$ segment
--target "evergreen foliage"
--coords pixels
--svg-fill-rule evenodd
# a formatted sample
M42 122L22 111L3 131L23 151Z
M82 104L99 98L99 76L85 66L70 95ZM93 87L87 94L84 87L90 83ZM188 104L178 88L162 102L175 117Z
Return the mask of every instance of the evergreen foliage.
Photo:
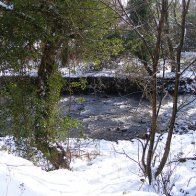
M61 89L63 84L62 79L58 72L59 66L66 66L68 62L70 53L74 53L84 59L87 52L89 56L95 56L92 51L96 48L100 48L104 43L105 49L101 52L103 53L110 49L110 53L117 53L118 49L116 45L116 40L108 41L103 41L105 36L108 32L111 25L116 20L112 12L97 1L86 0L82 1L78 0L59 0L55 1L37 0L31 0L27 1L19 0L12 0L13 9L6 9L1 6L0 26L1 30L0 35L0 52L1 56L0 61L1 71L11 70L19 76L7 77L1 77L1 82L2 86L0 96L1 100L1 133L14 135L19 140L22 138L27 138L31 141L30 144L35 146L42 151L55 167L65 166L63 162L63 150L59 156L59 149L52 147L50 142L54 142L61 136L67 136L66 132L71 128L79 125L79 123L67 117L59 115L58 103ZM28 73L32 69L38 69L38 78L31 78L27 77ZM84 87L84 81L80 84L72 84L72 87L79 86Z
M127 9L127 13L131 22L133 26L136 26L133 28L137 28L141 35L141 36L145 37L146 42L147 46L142 40L140 36L139 38L138 35L136 31L132 30L128 30L124 40L125 51L127 51L132 55L139 59L144 66L149 75L152 75L152 70L149 65L150 61L151 58L149 53L148 48L153 45L155 37L155 36L152 32L152 27L153 25L152 20L154 11L153 10L153 1L148 1L138 0L140 1L134 0L129 0L128 3Z

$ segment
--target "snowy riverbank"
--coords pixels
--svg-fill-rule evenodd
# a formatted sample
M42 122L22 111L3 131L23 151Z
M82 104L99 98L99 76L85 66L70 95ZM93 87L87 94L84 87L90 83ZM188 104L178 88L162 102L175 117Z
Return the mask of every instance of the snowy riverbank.
M76 158L73 155L73 161L71 165L72 170L71 171L63 169L49 172L44 171L40 168L35 166L30 162L24 159L12 155L2 150L0 153L0 179L1 183L0 190L0 196L74 196L120 196L124 195L131 196L147 196L162 195L160 187L160 193L157 193L158 185L156 184L149 186L140 169L137 163L138 159L138 140L112 142L101 140L81 140L79 143L75 140L71 140L72 142L71 146L76 149L80 143L80 157ZM183 195L195 196L196 190L196 180L195 176L196 168L195 160L187 160L184 162L177 162L178 158L183 157L190 157L195 156L196 152L195 143L196 134L194 130L182 135L174 134L169 163L165 169L165 175L172 174L168 185L168 189L171 188L171 195L174 196L185 196ZM162 137L162 143L164 143L166 134ZM158 152L161 153L162 148L160 145ZM136 161L135 162L127 157L129 156ZM3 144L2 137L1 139L1 145ZM160 182L159 186L164 185Z
M6 138L0 138L0 179L1 183L0 188L0 196L78 196L148 196L163 195L163 181L167 183L167 189L172 196L195 196L196 190L196 134L195 130L196 124L196 111L195 102L192 102L181 109L177 119L172 142L171 151L168 162L164 170L163 179L150 186L142 173L138 163L141 158L141 148L137 139L120 140L121 137L113 142L104 140L92 139L69 139L69 146L72 153L71 160L71 171L63 169L47 172L41 169L47 165L42 161L37 161L36 166L31 162L11 154L6 149ZM104 106L108 113L112 107L119 110L124 108L130 110L128 99L125 99L124 102L117 99L112 102L111 98L106 98L109 104L109 108ZM169 117L171 108L171 102L167 102L160 111L163 118ZM161 156L167 133L163 133L160 144L157 150L157 161ZM90 102L91 106L87 105L85 110L88 116L93 112L100 112L96 109L99 105L95 108L96 103ZM122 121L127 122L127 118L120 116L112 119L110 119L118 122ZM63 141L66 148L67 141ZM108 130L105 130L105 133L110 134ZM167 177L171 175L168 182ZM103 107L100 111L104 112ZM141 116L142 110L139 110ZM120 134L125 134L125 131Z

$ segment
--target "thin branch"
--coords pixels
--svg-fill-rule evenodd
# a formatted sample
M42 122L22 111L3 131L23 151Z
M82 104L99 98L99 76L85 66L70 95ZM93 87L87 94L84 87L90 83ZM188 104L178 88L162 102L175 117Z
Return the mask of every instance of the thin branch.
M128 158L134 162L139 166L142 171L143 171L142 167L141 167L139 162L132 158L126 153L124 149L123 150L122 148L123 152L117 152L115 148L114 149L114 145L113 148L115 152L115 153L119 154L124 155Z
M180 104L182 105L178 107L177 112L178 112L185 107L191 103L193 103L196 99L196 98L193 98L192 100L185 104L186 103L182 104Z
M194 176L190 178L187 184L187 188L189 185L191 180L195 178L196 178L196 176Z
M153 55L147 42L144 37L138 30L138 28L142 27L140 26L142 25L136 26L135 26L133 22L128 15L128 14L125 9L120 0L117 0L118 3L121 9L122 13L124 13L124 15L120 13L114 8L112 7L107 3L102 0L100 0L100 2L113 11L126 23L132 27L131 31L132 30L135 31L140 38L143 42L148 52L152 59L153 59ZM126 18L123 17L125 16Z
M186 66L186 67L181 73L180 75L183 75L184 72L196 62L196 58L191 62Z

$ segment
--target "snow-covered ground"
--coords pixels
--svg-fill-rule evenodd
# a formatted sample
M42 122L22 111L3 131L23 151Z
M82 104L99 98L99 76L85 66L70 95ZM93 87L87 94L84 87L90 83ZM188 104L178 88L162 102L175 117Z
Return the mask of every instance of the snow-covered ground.
M191 70L187 70L183 72L183 71L182 69L181 79L187 79L187 78L191 79L195 79L195 72ZM175 72L171 72L170 70L166 70L164 74L164 78L166 79L175 78ZM161 78L162 76L163 78L163 72L161 71L156 75Z
M119 196L123 195L136 196L151 196L156 195L157 187L159 185L149 186L140 169L137 163L138 159L138 140L126 141L118 141L118 143L101 140L80 140L80 157L73 159L71 166L71 171L63 169L47 172L38 167L34 166L31 162L19 157L14 156L3 150L0 151L0 196L61 196L88 196ZM171 153L169 160L170 161L165 170L165 175L172 173L168 188L172 187L171 195L177 196L177 195L181 196L185 195L194 196L196 195L196 162L192 160L188 160L185 162L175 162L180 157L191 157L195 156L196 152L195 140L196 134L194 131L190 131L184 135L174 135ZM72 146L76 146L76 140L72 139ZM161 145L158 149L158 153L161 153L162 148ZM166 135L163 135L162 143L164 143ZM135 162L127 157L129 156L136 161ZM164 185L160 181L159 186ZM161 193L157 193L157 195L162 195ZM4 143L1 140L1 145Z
M166 189L173 196L196 196L196 133L195 129L196 125L195 117L196 111L195 102L193 102L181 109L181 112L179 113L172 142L170 155L162 176L164 180L160 179L149 187L148 181L143 175L138 163L141 158L141 147L137 139L129 140L131 141L120 140L113 142L104 140L80 139L69 139L69 146L72 153L71 160L71 170L62 169L47 172L41 169L43 166L43 161L35 163L41 167L33 165L33 163L10 153L5 148L8 137L4 138L0 138L0 196L88 196L120 196L124 195L131 196L146 196L163 195L163 181L167 185ZM167 135L166 133L161 136L160 144L157 148L155 157L158 162L163 151L163 145L166 140ZM164 104L160 113L169 115L172 104L170 102ZM179 162L179 158L188 158L183 161ZM15 143L9 142L13 149Z
M120 69L121 70L115 69L105 69L98 71L94 71L86 70L80 67L80 66L78 67L69 68L61 68L60 71L63 77L77 78L84 77L121 77L130 76L124 72ZM0 77L5 76L19 76L19 75L35 77L37 76L37 69L30 69L32 70L27 70L24 72L19 73L12 70L10 70L0 71ZM191 70L187 70L183 72L181 78L189 78L193 79L195 78L195 74L194 71ZM175 73L172 72L171 73L169 69L165 71L165 78L173 78L175 77ZM163 76L163 72L161 71L156 75L161 78Z
M163 195L161 191L163 185L161 180L151 186L148 185L147 179L145 179L137 163L141 158L141 145L139 149L139 144L138 140L134 139L130 141L120 140L116 142L112 142L104 140L81 139L81 140L72 139L69 141L72 154L71 171L65 169L61 169L54 171L47 172L41 169L43 166L43 161L40 162L40 167L33 165L33 163L24 159L13 155L5 148L6 144L10 144L14 149L14 143L9 141L7 136L6 138L0 138L0 196L61 196L111 196L119 196L123 195L136 196L144 196ZM172 196L196 196L196 160L192 160L196 155L196 114L196 109L195 105L194 96L181 96L179 101L182 105L183 101L185 107L181 109L176 122L175 132L171 148L171 153L169 157L168 163L164 171L164 179L171 175L167 188L171 193ZM160 111L162 117L167 118L171 112L172 104L170 100L168 103L164 103ZM160 145L157 149L157 160L159 160L161 155L167 134L166 133L162 136ZM178 159L184 157L191 158L183 162L179 162ZM120 106L124 107L125 103L121 102ZM167 124L163 123L162 128ZM187 101L191 104L186 105ZM161 189L158 191L158 186Z
M137 64L138 66L142 66L140 61L136 59L132 60L131 62L122 60L119 62L117 67L113 69L109 69L103 68L104 69L98 71L94 70L94 66L96 66L92 63L80 63L72 62L71 61L70 66L62 68L59 69L59 70L63 77L77 78L84 77L129 77L130 75L125 71L126 69L126 65L130 63L131 64ZM24 75L28 76L35 77L37 76L37 72L38 62L36 62L30 61L28 67L29 68L25 68L19 72L17 72L11 69L9 70L3 70L5 71L0 70L0 77L3 76L11 76ZM161 65L160 68L159 72L157 73L157 77L163 78L163 72L162 68L165 67L165 72L164 77L167 78L174 78L176 74L171 72L170 63L166 61L165 65ZM182 60L186 62L187 60L188 64L193 61L196 57L196 52L182 52ZM189 67L191 68L184 71L182 68L181 72L182 74L181 78L188 78L195 79L195 73L192 68L194 64L193 65ZM133 73L132 77L137 75L139 78L139 73ZM141 77L145 77L142 74Z

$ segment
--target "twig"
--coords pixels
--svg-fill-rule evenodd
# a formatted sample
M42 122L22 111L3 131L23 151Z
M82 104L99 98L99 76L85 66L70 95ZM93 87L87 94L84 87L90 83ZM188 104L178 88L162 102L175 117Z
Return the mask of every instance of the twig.
M136 163L140 166L140 164L138 163L139 162L129 156L125 151L126 150L122 149L124 151L122 152L117 152L115 148L114 149L114 145L113 148L116 154L117 153L123 155L124 155L131 160ZM141 167L141 169L142 169L142 168Z
M191 103L193 103L196 99L195 97L194 99L193 99L187 103L182 103L180 107L179 105L177 112L178 112L183 108L190 104Z
M194 176L190 178L187 184L187 188L189 186L190 182L193 178L196 178L196 176Z
M182 76L184 72L196 62L196 57L191 63L190 62L188 66L187 64L187 67L182 71L180 75Z

